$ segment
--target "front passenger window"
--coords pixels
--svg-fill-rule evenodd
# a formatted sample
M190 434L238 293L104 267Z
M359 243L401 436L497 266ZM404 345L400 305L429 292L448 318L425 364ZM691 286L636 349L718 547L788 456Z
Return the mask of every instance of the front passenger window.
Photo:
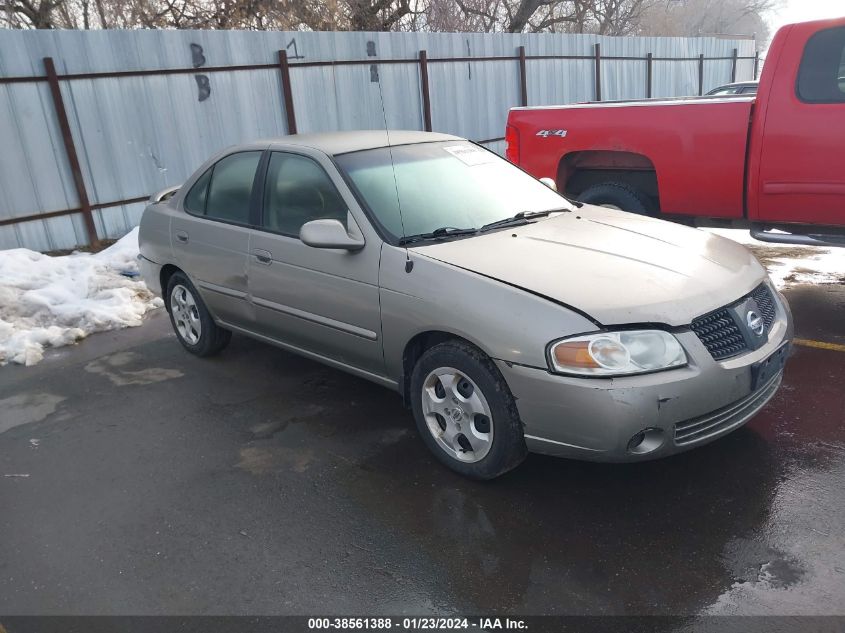
M269 161L265 190L263 226L271 231L298 237L302 224L317 219L336 219L346 225L348 207L323 168L313 160L300 155L274 152Z

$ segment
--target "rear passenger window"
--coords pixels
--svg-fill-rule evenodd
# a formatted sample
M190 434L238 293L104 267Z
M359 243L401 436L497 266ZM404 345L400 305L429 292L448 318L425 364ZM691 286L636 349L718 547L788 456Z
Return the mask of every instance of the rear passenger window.
M261 157L261 151L234 153L222 159L198 179L185 198L184 206L189 212L229 222L249 224L250 202L256 170Z
M213 168L210 168L199 178L186 196L184 205L187 210L193 213L203 215L205 214L208 186L210 181Z
M220 160L214 167L208 192L208 198L206 204L206 215L212 218L245 224L249 223L249 209L253 183L257 167L262 153L257 151L233 154Z
M263 226L272 231L297 237L303 224L316 219L337 219L346 226L348 207L324 169L313 160L300 155L275 152L271 155L268 167L264 200Z
M798 75L797 88L798 97L803 101L809 103L845 103L845 28L839 27L818 32L809 39L805 47Z

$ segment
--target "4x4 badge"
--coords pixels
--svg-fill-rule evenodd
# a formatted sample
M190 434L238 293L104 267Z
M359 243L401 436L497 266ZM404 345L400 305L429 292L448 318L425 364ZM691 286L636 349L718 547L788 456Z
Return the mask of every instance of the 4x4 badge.
M567 137L568 131L564 129L558 129L552 130L542 129L537 132L535 136L539 136L545 138L552 136L557 136L562 138Z

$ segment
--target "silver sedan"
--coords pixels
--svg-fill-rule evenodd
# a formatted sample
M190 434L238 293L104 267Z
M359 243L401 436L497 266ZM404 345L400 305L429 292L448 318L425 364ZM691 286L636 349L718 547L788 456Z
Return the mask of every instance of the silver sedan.
M790 310L753 255L741 245L704 232L642 216L572 202L493 153L462 139L442 134L377 131L294 136L229 148L209 160L182 187L155 195L141 219L139 263L148 286L163 296L180 344L201 357L222 351L234 330L395 389L411 408L421 437L439 460L463 475L489 480L517 466L529 451L597 461L632 461L661 457L702 445L739 428L770 400L779 387L792 334Z

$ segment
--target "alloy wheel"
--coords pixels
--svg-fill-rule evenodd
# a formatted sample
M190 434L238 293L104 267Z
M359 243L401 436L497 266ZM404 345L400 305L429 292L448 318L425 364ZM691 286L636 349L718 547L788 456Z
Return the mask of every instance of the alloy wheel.
M199 342L202 332L200 317L196 301L190 289L178 283L172 290L170 304L171 312L176 329L180 336L189 344L195 345Z

